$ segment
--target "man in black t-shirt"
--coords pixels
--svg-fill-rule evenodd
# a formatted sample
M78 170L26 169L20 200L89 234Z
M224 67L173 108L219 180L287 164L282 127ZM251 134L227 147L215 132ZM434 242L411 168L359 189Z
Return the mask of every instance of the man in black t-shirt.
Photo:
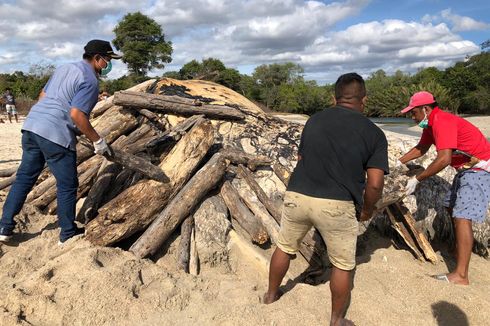
M355 267L355 253L358 229L357 215L362 222L370 219L374 211L374 205L381 196L384 180L384 174L388 173L387 141L383 132L373 123L362 114L367 98L363 78L354 72L339 77L335 86L335 106L314 114L306 123L300 140L298 163L290 179L284 201L283 213L277 247L272 257L269 278L269 288L264 297L264 303L271 303L278 299L279 295L278 289L288 269L291 256L297 253L303 238L312 226L316 227L327 245L329 258L333 266L330 282L332 297L331 325L349 325L353 323L343 318L350 296L352 271Z

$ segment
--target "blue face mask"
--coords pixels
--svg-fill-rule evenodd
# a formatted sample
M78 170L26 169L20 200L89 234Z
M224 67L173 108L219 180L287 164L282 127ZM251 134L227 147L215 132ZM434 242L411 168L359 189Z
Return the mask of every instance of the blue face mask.
M112 69L112 65L111 61L106 62L106 67L101 69L100 76L103 76L101 77L107 76ZM104 58L103 60L105 61Z
M427 115L425 109L424 110L424 115L425 115L424 119L420 122L419 122L418 126L423 129L424 129L428 128L429 124L428 126L428 120Z

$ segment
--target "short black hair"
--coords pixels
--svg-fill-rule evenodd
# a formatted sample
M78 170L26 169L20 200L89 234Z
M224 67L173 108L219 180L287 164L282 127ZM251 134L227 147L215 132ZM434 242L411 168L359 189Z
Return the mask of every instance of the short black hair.
M83 59L86 60L91 60L94 56L94 54L86 53L83 54Z
M337 80L335 84L335 96L336 100L343 99L350 99L355 98L358 100L360 100L366 96L366 92L365 83L363 79L358 73L352 72L353 73L342 74Z

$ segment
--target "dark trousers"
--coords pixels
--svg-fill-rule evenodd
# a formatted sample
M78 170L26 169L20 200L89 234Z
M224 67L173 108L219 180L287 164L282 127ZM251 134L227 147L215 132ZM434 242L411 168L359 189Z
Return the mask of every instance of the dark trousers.
M76 163L76 152L52 142L29 131L23 131L22 140L22 146L23 150L22 161L16 175L16 179L9 192L3 208L3 214L0 223L0 227L13 230L15 226L14 216L19 213L25 201L28 194L33 187L44 167L45 162L56 179L57 191L57 212L59 225L61 229L60 236L61 241L67 239L75 234L76 226L74 222L75 218L75 210L78 181Z

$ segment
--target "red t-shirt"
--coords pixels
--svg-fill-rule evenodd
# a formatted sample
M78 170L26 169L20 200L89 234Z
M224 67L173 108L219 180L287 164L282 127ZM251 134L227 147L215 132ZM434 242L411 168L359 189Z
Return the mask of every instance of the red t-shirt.
M453 114L443 111L436 107L432 111L429 117L429 127L423 131L419 144L424 145L435 144L437 150L450 149L456 149L465 152L482 160L490 160L490 143L478 128L466 120ZM452 159L451 166L457 168L470 160L466 156L453 154Z

